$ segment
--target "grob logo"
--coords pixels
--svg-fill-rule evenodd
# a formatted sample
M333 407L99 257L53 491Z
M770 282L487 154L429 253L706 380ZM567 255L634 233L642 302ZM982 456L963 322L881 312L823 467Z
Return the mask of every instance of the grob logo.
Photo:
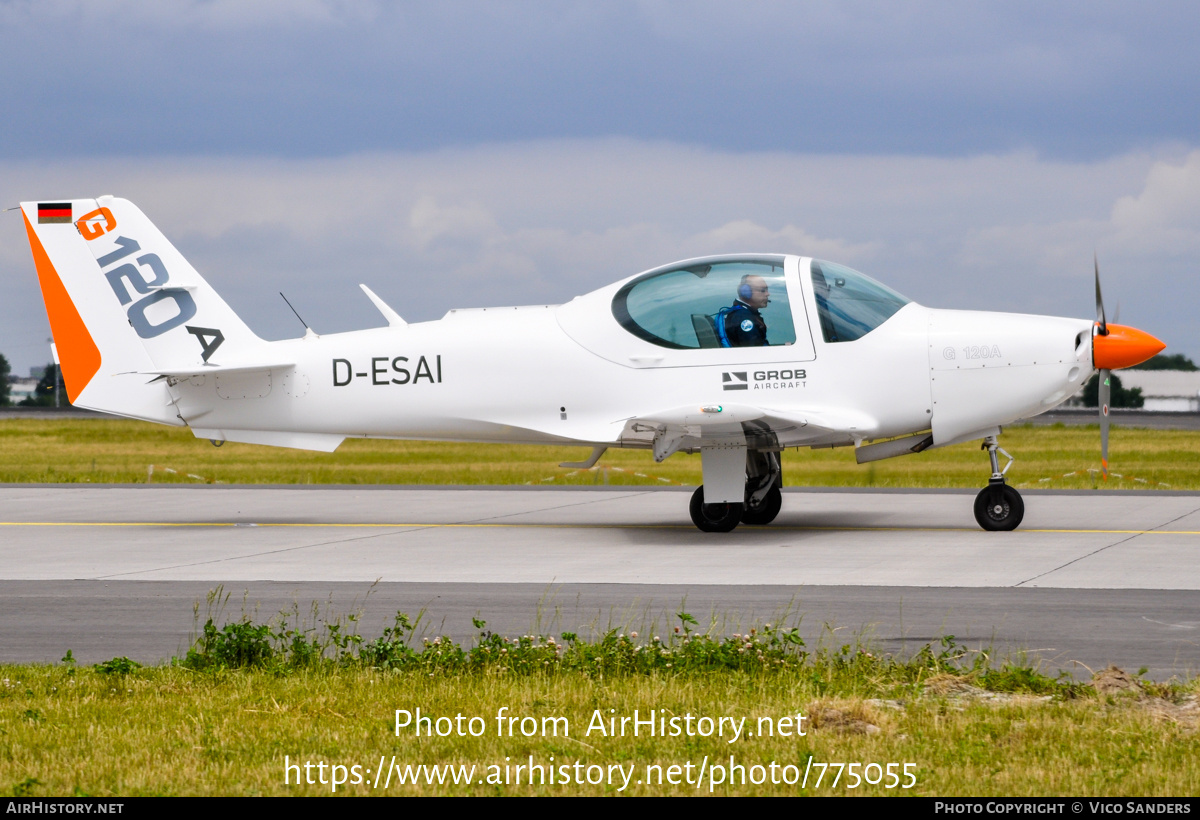
M727 391L736 390L748 390L748 373L745 371L737 372L723 372L722 377L723 389Z

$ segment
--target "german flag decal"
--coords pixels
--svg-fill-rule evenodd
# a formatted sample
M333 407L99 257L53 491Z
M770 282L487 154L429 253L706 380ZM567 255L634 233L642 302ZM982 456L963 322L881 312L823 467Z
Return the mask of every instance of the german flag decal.
M72 207L70 202L65 203L38 203L38 224L64 223L72 223Z

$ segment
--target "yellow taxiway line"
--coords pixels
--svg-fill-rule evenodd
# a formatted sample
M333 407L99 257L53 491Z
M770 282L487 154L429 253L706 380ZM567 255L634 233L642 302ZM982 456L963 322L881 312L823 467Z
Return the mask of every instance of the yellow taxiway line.
M135 522L0 522L0 527L163 527L186 528L216 527L231 528L364 528L385 529L478 528L529 529L665 529L694 530L694 526L681 524L581 524L559 523L438 523L434 522L376 523L354 522L341 523L329 522ZM981 529L969 527L892 527L774 525L767 527L757 527L747 530L754 532L787 531L940 532L985 532ZM1183 535L1200 536L1200 531L1172 530L1152 530L1021 528L1017 533L1070 534L1152 535Z

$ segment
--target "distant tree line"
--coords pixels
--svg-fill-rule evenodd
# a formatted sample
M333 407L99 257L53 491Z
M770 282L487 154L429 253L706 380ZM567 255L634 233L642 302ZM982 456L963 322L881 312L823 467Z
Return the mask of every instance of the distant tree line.
M1110 373L1110 408L1126 408L1135 409L1144 407L1144 399L1140 388L1124 388L1118 376L1114 373ZM1099 407L1099 373L1093 375L1084 387L1083 398L1084 405L1088 407Z
M25 406L71 406L65 391L62 387L62 382L58 365L48 364L35 389L34 395L22 400L19 404ZM62 394L56 398L56 394L62 388Z
M19 406L57 406L70 407L70 402L62 385L58 365L48 364L45 368L43 374L36 387L33 395L15 403ZM0 353L0 406L13 406L11 391L11 366L6 357ZM56 394L61 388L62 392L56 403Z
M1195 371L1199 369L1185 354L1158 354L1149 360L1137 366L1136 369L1143 370L1166 370Z

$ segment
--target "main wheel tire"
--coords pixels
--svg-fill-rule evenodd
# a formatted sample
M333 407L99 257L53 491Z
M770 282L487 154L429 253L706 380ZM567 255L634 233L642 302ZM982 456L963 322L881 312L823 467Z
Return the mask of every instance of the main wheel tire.
M781 509L782 501L781 491L778 484L774 484L757 507L752 507L748 504L744 505L741 517L741 522L748 525L766 525L771 523L776 517Z
M974 513L977 521L984 530L993 531L1011 531L1017 528L1022 521L1024 512L1023 500L1018 492L1006 484L997 483L987 486L977 495L974 506Z
M703 486L702 485L693 492L690 504L690 512L693 522L703 532L728 532L733 530L741 520L743 507L742 503L726 502L711 504L704 504Z

